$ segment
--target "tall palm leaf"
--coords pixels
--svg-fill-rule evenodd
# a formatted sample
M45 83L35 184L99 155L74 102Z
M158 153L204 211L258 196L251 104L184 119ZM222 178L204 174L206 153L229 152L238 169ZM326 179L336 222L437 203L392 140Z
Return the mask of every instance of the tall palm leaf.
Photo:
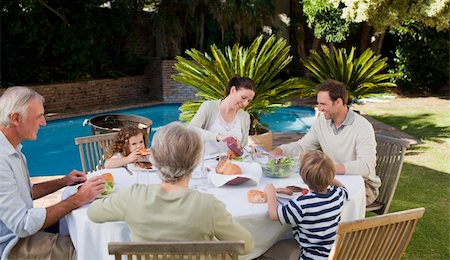
M211 46L211 56L207 53L202 53L194 49L185 52L194 61L178 56L175 68L179 73L171 77L177 81L198 89L197 100L191 100L184 103L180 108L181 113L180 120L185 121L190 121L202 103L207 100L223 99L226 95L226 86L228 81L233 75L238 74L243 77L249 77L255 82L256 94L253 101L246 109L254 119L259 120L261 114L273 112L275 108L289 106L287 100L298 97L308 95L315 90L307 85L304 79L294 78L284 81L275 77L289 64L293 57L288 55L289 47L284 39L271 36L265 42L262 36L258 36L248 49L236 44L231 47L227 46L223 52L215 45Z
M313 80L307 80L307 85L311 87L324 82L328 79L334 79L342 82L346 85L350 99L359 98L369 94L382 92L388 87L394 87L397 85L388 81L396 75L394 74L383 74L382 71L387 68L387 58L381 58L381 55L376 55L370 48L366 49L358 58L354 58L355 48L353 47L348 55L346 49L337 49L333 47L332 52L324 45L322 45L321 51L312 51L310 58L303 61L304 66L312 73Z

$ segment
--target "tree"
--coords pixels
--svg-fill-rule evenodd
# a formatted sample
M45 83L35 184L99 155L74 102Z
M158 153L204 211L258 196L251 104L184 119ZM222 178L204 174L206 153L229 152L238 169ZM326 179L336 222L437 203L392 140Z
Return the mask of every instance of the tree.
M329 0L335 7L342 6L342 18L352 22L358 23L367 22L367 24L373 27L373 34L377 37L373 44L372 48L376 53L380 52L385 31L389 27L393 28L400 27L406 21L413 20L426 26L431 27L435 27L438 31L448 29L450 24L450 0L413 0L415 1L407 0L388 1L380 0ZM369 35L362 35L362 37L372 37Z
M303 0L303 10L307 18L308 26L314 30L314 36L320 39L324 39L328 42L334 43L341 42L345 40L349 34L350 26L350 22L345 20L341 18L342 14L342 10L338 6L334 6L327 0Z

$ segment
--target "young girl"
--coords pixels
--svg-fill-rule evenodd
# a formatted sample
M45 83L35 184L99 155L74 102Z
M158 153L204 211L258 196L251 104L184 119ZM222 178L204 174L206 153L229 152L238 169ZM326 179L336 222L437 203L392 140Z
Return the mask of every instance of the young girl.
M340 182L335 179L335 168L334 164L329 157L319 151L313 151L305 154L301 160L300 174L303 180L308 186L311 192L307 194L290 201L283 205L279 205L276 198L276 190L272 184L266 185L265 190L268 200L268 209L270 218L283 224L291 224L293 235L300 249L300 255L299 259L327 259L333 244L336 238L336 231L341 217L344 201L348 200L348 193L345 187ZM279 243L269 250L275 254L277 245L281 248L286 245ZM283 249L284 253L289 250Z
M149 154L147 148L147 139L142 129L140 129L135 125L127 125L122 127L118 134L111 145L106 155L105 168L115 168L124 166L130 163L135 163L141 160L148 161Z

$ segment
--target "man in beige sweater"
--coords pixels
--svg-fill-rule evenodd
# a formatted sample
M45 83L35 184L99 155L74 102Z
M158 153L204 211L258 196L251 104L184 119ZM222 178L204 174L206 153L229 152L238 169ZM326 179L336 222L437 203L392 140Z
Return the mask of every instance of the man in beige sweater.
M272 154L281 155L298 156L301 152L320 149L334 161L336 169L336 174L359 174L364 178L366 189L366 201L367 205L371 204L378 195L381 182L375 171L376 161L376 144L374 130L370 122L355 112L347 106L348 94L343 83L335 80L328 80L317 87L317 97L318 109L321 113L308 133L301 139L295 142L282 145L272 151Z

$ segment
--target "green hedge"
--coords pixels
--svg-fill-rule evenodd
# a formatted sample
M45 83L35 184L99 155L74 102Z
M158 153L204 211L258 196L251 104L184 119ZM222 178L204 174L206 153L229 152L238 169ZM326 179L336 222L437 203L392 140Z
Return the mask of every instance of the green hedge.
M394 69L390 71L399 74L395 81L401 91L407 93L432 94L440 94L441 88L449 82L449 49L450 47L449 30L438 32L435 28L425 27L412 23L396 30L392 30L385 40L388 44L384 46Z
M1 3L1 55L1 86L6 87L12 85L45 82L74 80L94 78L114 77L140 73L143 60L138 57L130 50L129 33L136 14L137 7L134 3L139 1L128 0L116 1L111 9L98 7L103 1L94 0L88 1L71 1L5 0ZM43 3L48 4L47 8Z

